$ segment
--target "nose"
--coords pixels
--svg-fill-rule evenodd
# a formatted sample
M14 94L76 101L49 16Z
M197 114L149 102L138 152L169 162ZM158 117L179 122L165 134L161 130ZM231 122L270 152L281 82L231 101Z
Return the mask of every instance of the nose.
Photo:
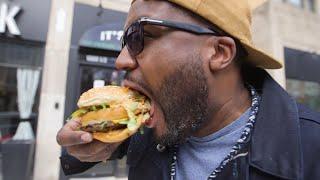
M136 60L132 57L128 51L127 47L123 48L118 57L115 63L117 69L120 70L132 70L136 68L137 68L138 65Z

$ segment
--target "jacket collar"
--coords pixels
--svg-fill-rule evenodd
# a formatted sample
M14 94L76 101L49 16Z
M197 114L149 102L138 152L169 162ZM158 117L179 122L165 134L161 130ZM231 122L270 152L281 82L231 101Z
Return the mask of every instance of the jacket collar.
M261 87L258 86L257 89L262 91L260 107L252 136L252 139L250 147L250 159L249 161L250 165L262 171L272 175L288 179L300 179L302 174L300 138L300 131L298 111L296 103L279 84L277 84L265 70L258 69L254 74L261 78Z

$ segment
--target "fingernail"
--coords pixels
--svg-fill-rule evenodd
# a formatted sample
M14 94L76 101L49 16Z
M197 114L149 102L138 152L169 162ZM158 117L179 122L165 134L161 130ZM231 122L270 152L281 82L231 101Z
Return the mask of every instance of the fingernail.
M92 136L90 134L86 133L87 134L83 134L81 137L81 140L85 142L91 142L92 140Z

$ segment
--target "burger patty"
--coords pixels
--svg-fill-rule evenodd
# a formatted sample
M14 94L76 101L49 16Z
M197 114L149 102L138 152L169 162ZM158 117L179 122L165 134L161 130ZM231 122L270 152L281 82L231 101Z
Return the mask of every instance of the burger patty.
M90 124L86 126L79 128L83 131L90 132L108 132L114 130L124 129L128 126L126 125L120 124L116 124L110 121L106 121L104 122L92 124Z

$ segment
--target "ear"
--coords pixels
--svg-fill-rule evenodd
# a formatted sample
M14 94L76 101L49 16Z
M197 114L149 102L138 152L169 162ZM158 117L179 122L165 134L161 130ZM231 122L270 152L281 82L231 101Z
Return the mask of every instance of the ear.
M208 60L209 62L209 67L211 71L215 72L225 68L232 62L236 55L236 46L235 42L232 38L228 37L213 37L208 39L207 40L207 41L204 48L201 52L202 53L202 57Z

